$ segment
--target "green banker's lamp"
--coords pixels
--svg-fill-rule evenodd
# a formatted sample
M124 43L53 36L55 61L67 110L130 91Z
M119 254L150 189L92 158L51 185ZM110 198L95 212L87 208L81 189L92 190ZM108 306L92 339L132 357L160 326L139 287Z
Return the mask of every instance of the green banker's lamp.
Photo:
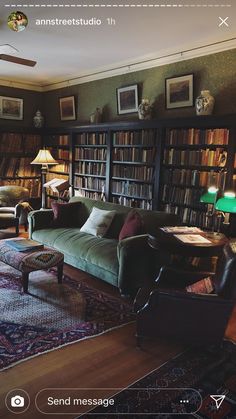
M215 205L216 210L224 213L224 224L229 224L229 215L232 214L236 214L236 195L234 192L228 191L230 192L225 192L223 197L217 200L216 204Z

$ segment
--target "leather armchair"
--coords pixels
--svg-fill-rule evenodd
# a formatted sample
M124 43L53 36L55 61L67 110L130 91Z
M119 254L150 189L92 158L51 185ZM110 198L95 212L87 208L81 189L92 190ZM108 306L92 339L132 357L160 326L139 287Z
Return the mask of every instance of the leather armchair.
M227 324L235 304L236 294L236 253L235 242L231 242L224 246L222 257L218 261L215 274L207 272L187 272L168 267L163 267L156 281L155 288L150 291L147 299L144 298L145 293L140 292L135 301L135 306L137 313L137 345L140 346L141 339L147 337L151 338L158 337L163 337L189 343L202 345L217 344L222 341ZM186 286L206 277L211 276L215 291L211 294L200 294L190 293L185 290Z
M29 197L29 189L20 186L11 185L7 186L0 186L0 228L3 229L15 226L17 236L19 232L19 223L24 225L27 230L27 222L26 211L28 215L29 208L32 209L29 205L28 201Z

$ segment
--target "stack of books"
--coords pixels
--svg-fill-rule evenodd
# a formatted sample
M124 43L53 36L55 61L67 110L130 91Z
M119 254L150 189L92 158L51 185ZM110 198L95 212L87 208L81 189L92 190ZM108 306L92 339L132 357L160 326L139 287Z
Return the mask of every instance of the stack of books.
M7 240L6 242L7 246L8 246L17 251L22 252L26 252L31 250L35 250L43 249L44 247L44 245L36 241L28 239L18 239L14 240L14 239L12 240Z

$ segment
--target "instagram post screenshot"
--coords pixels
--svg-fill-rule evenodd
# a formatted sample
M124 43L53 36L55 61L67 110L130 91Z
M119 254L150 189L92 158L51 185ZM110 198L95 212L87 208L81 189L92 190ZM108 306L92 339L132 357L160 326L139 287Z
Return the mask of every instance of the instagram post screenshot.
M236 0L1 0L0 9L0 419L49 419L169 419L177 417L201 419L236 419Z

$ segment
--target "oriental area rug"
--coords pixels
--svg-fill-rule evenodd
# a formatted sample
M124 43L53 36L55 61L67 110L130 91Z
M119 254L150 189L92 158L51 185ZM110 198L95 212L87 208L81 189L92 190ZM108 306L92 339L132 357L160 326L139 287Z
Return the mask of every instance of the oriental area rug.
M0 371L18 363L38 355L84 339L93 337L135 320L131 305L120 298L116 298L92 288L81 282L64 275L62 284L58 285L56 274L53 270L49 272L41 271L31 273L29 281L29 294L22 294L20 272L0 262Z
M229 341L224 341L222 347L201 348L190 348L164 364L133 384L129 387L113 396L114 406L109 407L109 414L107 408L103 407L99 407L91 411L94 415L84 414L79 417L85 419L100 417L103 419L112 419L110 418L122 419L126 417L130 419L144 418L149 419L171 419L175 417L191 418L204 419L236 419L236 345ZM216 396L223 395L223 400L218 409L215 401L210 395ZM161 387L162 391L158 391Z

